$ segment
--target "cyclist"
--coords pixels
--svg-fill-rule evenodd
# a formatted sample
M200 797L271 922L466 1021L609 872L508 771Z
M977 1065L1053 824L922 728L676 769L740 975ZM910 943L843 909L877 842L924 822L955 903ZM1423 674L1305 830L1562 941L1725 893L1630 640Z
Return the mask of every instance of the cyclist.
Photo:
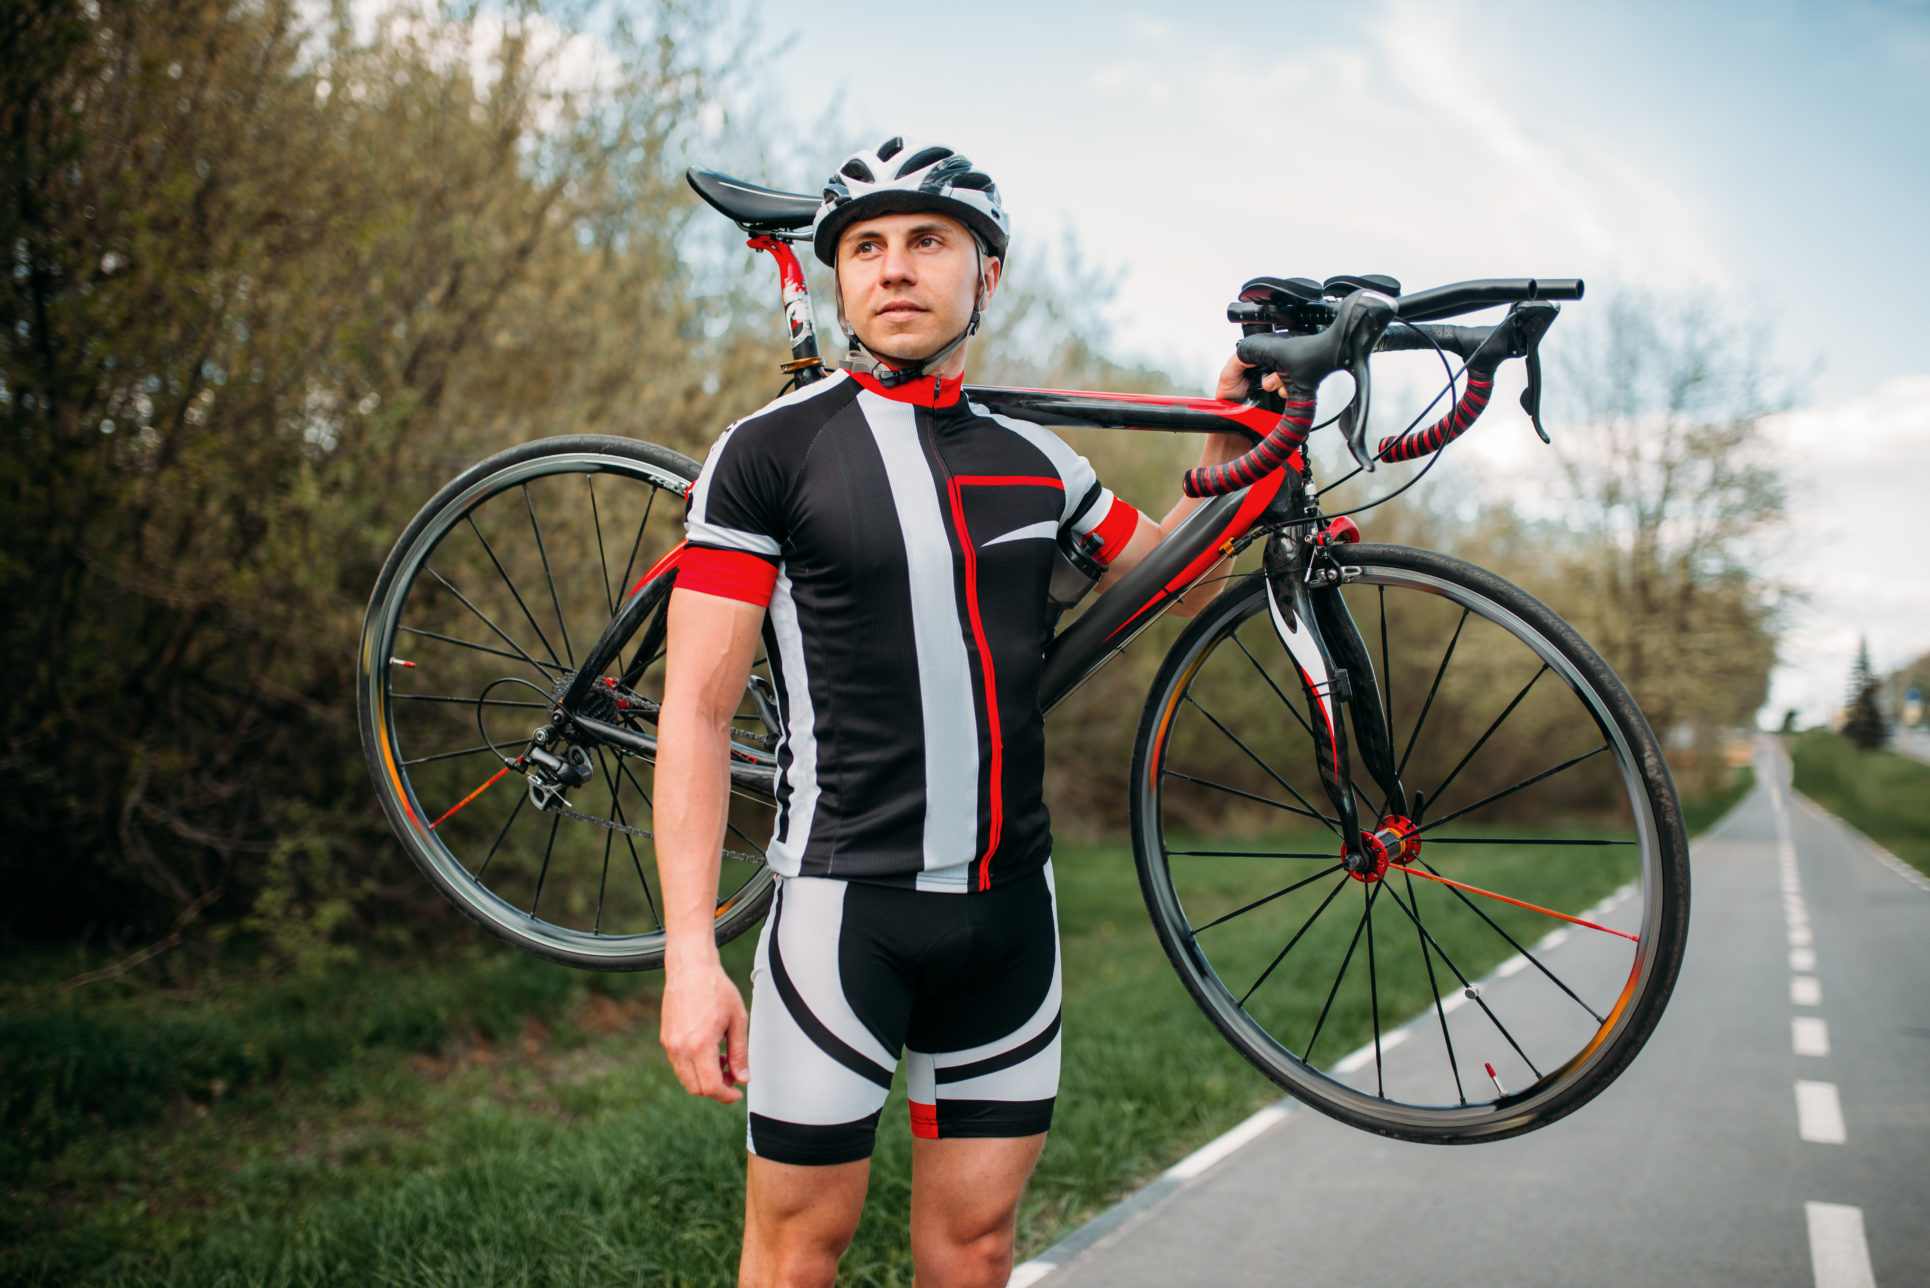
M901 1049L905 1050L914 1141L911 1244L918 1282L928 1288L1007 1281L1018 1202L1042 1148L1058 1085L1060 971L1047 813L1042 798L1041 642L1049 631L1048 581L1062 556L1116 580L1199 503L1183 499L1157 524L1101 486L1087 461L1046 430L985 412L960 395L969 341L1001 280L1010 226L996 186L961 154L896 138L847 159L829 181L812 231L816 255L835 270L838 317L850 347L845 371L786 395L724 431L691 492L685 550L672 599L656 799L667 940L661 1040L685 1089L730 1104L748 1087L748 1176L741 1283L829 1283L861 1215L875 1128ZM758 945L750 1012L721 966L710 928L728 800L728 729L745 689L761 631L783 721L776 826L767 852L778 887ZM1247 448L1237 435L1208 438L1200 463L1223 463ZM1220 378L1221 397L1243 395L1246 377L1236 360Z

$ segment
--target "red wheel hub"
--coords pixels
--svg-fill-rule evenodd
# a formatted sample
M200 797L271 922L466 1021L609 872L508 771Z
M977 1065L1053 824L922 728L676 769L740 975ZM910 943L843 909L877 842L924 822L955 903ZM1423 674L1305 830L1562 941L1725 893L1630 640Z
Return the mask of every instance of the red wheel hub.
M1415 824L1405 816L1391 815L1384 818L1376 830L1360 832L1360 852L1366 863L1358 870L1349 870L1354 879L1364 882L1381 880L1391 863L1406 863L1418 854L1422 845Z

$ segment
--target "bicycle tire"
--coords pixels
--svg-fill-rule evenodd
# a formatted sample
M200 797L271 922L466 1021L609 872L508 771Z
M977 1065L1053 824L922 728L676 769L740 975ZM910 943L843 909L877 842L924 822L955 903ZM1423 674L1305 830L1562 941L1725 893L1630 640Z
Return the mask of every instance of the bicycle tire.
M645 778L629 762L643 758L607 746L584 751L596 767L570 808L623 826L603 826L538 806L512 760L621 605L649 599L649 621L634 634L638 648L660 640L675 565L657 568L682 537L683 497L700 464L665 447L612 436L578 435L537 440L488 457L445 486L413 518L390 553L369 601L358 664L358 715L365 757L380 802L404 850L434 886L470 919L522 950L573 967L617 972L660 967L665 942L652 880L655 859ZM773 804L739 784L734 788L715 926L719 944L743 933L763 917L772 892L771 872L761 861ZM648 696L661 679L661 651L632 662L632 696ZM777 734L746 695L751 736ZM465 734L455 716L475 719ZM585 888L595 876L594 908Z
M1221 837L1252 827L1255 810L1306 832L1329 810L1314 770L1312 727L1293 709L1304 697L1270 619L1261 575L1236 584L1197 617L1165 657L1140 719L1132 767L1131 824L1142 894L1163 947L1194 1001L1241 1056L1304 1104L1366 1131L1428 1144L1502 1140L1548 1125L1598 1096L1634 1059L1659 1020L1679 972L1689 923L1689 854L1676 792L1654 733L1613 671L1571 627L1530 595L1494 575L1442 554L1393 546L1349 545L1337 557L1348 570L1345 600L1365 618L1367 676L1351 677L1383 700L1408 783L1454 789L1445 811L1423 795L1420 856L1366 879L1340 868L1337 826L1301 849L1188 844L1187 823ZM1338 1062L1314 1052L1329 1020L1372 1039ZM1463 757L1449 759L1526 674L1527 685ZM1500 792L1525 764L1563 767ZM1583 925L1552 921L1544 915L1563 895ZM1276 868L1325 858L1334 863L1316 876ZM1630 877L1586 914L1575 905ZM1363 826L1382 793L1360 789ZM1459 651L1472 678L1448 683ZM1556 928L1532 947L1527 926ZM1357 965L1365 930L1366 998ZM1376 938L1389 945L1386 969L1377 965ZM1490 893L1522 898L1523 907L1479 897ZM1519 716L1516 737L1495 737Z

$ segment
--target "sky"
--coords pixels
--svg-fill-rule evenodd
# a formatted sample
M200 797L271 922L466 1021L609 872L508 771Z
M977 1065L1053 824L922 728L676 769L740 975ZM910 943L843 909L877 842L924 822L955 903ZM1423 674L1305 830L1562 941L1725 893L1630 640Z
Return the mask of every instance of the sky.
M809 188L854 143L900 133L954 145L995 176L1015 221L1014 273L1068 232L1118 286L1109 314L1118 348L1204 387L1235 337L1223 311L1242 281L1259 274L1389 273L1411 288L1480 276L1583 276L1595 297L1619 286L1696 297L1771 337L1777 374L1794 389L1795 408L1769 426L1785 453L1791 520L1772 541L1766 571L1789 587L1783 654L1762 719L1773 725L1790 706L1814 723L1840 701L1859 637L1884 669L1930 650L1930 338L1923 315L1930 298L1930 2L1553 5L1518 2L1192 3L1184 7L1069 0L983 0L967 6L765 4L753 10L764 46L746 58L744 93L826 151L776 163L785 173L742 177ZM1465 443L1464 465L1499 485L1538 486L1525 430L1507 397Z

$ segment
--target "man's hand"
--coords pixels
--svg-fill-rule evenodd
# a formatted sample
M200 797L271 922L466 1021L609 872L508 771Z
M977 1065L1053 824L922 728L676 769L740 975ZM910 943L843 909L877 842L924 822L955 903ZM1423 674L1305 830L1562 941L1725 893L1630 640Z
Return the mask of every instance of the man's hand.
M743 1097L735 1084L748 1083L747 1012L738 989L714 957L708 962L667 970L661 1010L660 1041L681 1084L690 1093L730 1105Z
M1253 364L1245 363L1235 355L1230 356L1217 381L1215 397L1223 401L1245 402L1250 394L1250 385L1247 373ZM1276 373L1270 373L1262 379L1262 388L1277 393L1281 391L1281 377Z

